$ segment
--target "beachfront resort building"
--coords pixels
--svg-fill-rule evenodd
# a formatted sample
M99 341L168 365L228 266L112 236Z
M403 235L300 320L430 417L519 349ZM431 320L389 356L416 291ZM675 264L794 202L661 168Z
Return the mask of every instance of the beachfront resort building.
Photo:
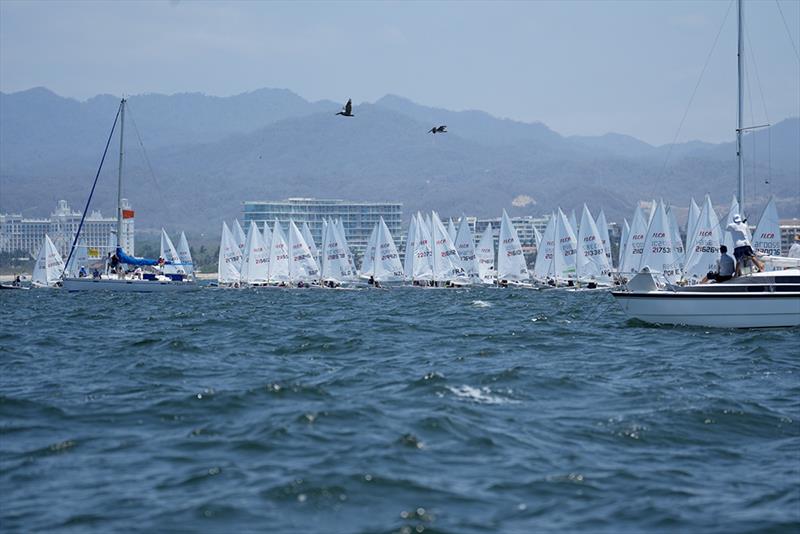
M10 253L35 258L47 233L65 261L81 221L81 212L72 210L65 200L59 200L55 210L46 218L32 218L24 217L20 214L0 214L0 252ZM93 211L85 218L79 245L89 247L89 257L102 256L114 248L116 241L117 217L104 217L100 211ZM130 254L134 254L134 212L127 200L123 198L122 246Z

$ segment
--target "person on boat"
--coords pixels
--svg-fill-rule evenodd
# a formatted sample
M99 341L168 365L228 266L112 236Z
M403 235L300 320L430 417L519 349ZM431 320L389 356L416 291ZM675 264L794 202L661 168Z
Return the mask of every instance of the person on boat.
M498 282L499 287L507 288L509 284L508 281L508 280L503 279Z
M92 275L93 279L100 279L101 277L101 275L98 269L95 268L93 271Z
M84 278L88 276L88 274L85 266L81 266L78 273L78 277L80 278Z
M374 286L376 283L374 276L371 275L369 278L367 283Z
M787 252L787 257L792 258L800 258L800 234L795 234L794 238L794 242L789 249L788 254Z
M712 280L719 283L732 279L735 269L735 264L733 258L727 254L727 248L725 245L721 245L719 250L721 255L717 262L716 266L717 268L715 272L708 272L706 276L699 283L704 284Z
M378 280L374 280L374 284L373 282L375 288L383 288Z
M747 260L751 261L758 267L759 271L764 271L764 264L757 258L748 238L749 230L746 224L747 220L742 218L738 213L733 217L733 222L727 226L726 230L731 233L734 243L734 256L736 260L736 275L740 276L744 265Z
M134 271L133 273L134 277L141 280L143 277L143 272L141 268L142 267L137 267Z
M16 275L12 283L12 285L16 287L20 287L21 285L21 279L19 275Z

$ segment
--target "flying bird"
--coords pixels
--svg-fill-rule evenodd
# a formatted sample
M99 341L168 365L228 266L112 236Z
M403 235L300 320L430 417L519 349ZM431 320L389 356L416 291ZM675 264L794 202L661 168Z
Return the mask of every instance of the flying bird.
M440 126L435 126L431 128L432 129L427 132L430 133L434 134L441 133L447 133L447 127L446 125L442 125Z
M353 100L349 99L348 100L344 107L342 111L336 113L336 115L341 115L347 117L353 117L352 110L352 101Z

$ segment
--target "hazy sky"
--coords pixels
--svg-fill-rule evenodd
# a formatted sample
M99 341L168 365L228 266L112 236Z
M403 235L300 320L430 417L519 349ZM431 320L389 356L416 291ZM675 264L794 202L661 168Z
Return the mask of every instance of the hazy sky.
M500 117L543 122L561 134L600 134L611 131L630 134L657 145L672 141L726 12L728 17L678 140L728 141L734 136L736 100L736 4L730 0L678 2L441 2L319 3L155 1L132 2L0 1L0 90L8 93L42 85L62 95L83 99L101 93L121 94L195 92L224 96L264 87L285 87L308 99L373 101L390 92L423 104L452 109L482 109ZM752 98L746 98L746 123L778 120L800 114L800 63L794 47L800 46L800 3L796 0L764 0L745 3L749 72Z

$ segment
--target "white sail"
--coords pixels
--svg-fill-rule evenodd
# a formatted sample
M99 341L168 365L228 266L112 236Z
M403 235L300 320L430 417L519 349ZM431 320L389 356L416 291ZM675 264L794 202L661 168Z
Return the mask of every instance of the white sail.
M284 283L290 281L290 271L289 267L290 261L290 254L287 239L277 218L274 222L273 229L271 236L270 251L268 269L268 279L270 283Z
M403 268L392 236L383 218L381 216L378 226L378 230L376 238L375 257L372 275L377 281L385 281L402 280L403 276Z
M637 205L627 238L623 259L619 269L620 272L627 273L638 272L640 268L642 256L644 252L644 245L649 224L644 215L641 207Z
M433 263L432 238L426 224L423 219L422 215L418 212L415 233L416 233L414 253L412 259L412 279L418 281L428 281L433 280Z
M644 250L639 268L640 270L647 266L653 272L662 273L672 284L679 279L681 273L679 257L673 246L674 241L671 232L671 224L662 201L657 206L653 217L648 228L644 245Z
M780 224L774 197L771 197L764 209L752 240L752 247L756 252L772 256L781 256L781 239Z
M457 279L465 279L465 274L461 267L459 258L454 244L450 238L448 233L437 213L433 212L431 217L433 229L433 243L432 247L433 253L433 271L434 281L443 282L451 281Z
M339 219L335 225L334 229L346 256L346 263L351 274L350 278L354 279L358 273L355 264L355 259L353 254L349 247L344 226L342 219Z
M465 216L462 216L455 240L455 247L461 262L461 267L467 277L474 281L478 281L479 275L478 262L475 247L475 240L468 221Z
M505 210L503 210L499 239L497 267L498 273L498 280L524 281L529 279L529 275L521 245L517 232Z
M417 221L416 216L412 215L409 225L406 238L404 258L403 267L404 265L404 275L407 280L413 280L413 275L414 257L416 242L418 238Z
M342 282L352 279L355 274L348 259L348 253L345 248L345 244L339 235L338 227L334 224L330 223L325 231L325 239L323 243L322 254L323 258L322 279L331 281Z
M496 273L494 265L495 261L494 241L491 223L489 223L483 233L475 251L478 267L478 272L480 280L483 284L494 284L496 277Z
M258 229L254 221L251 220L245 247L245 255L242 262L241 275L241 281L250 284L262 284L268 281L269 250L263 240L263 235Z
M33 285L37 287L55 287L63 275L65 268L63 260L57 249L46 233L45 239L39 251L34 268L32 278Z
M550 218L546 227L538 250L533 272L533 279L539 282L546 282L548 278L552 276L555 245L555 232L556 218L555 214L551 214Z
M319 279L319 268L309 246L306 242L301 232L292 219L289 223L289 249L290 253L289 272L291 281L309 281Z
M542 236L538 229L534 225L533 227L533 231L535 240L535 244L537 248L537 252L538 252L538 248L541 246Z
M556 281L574 279L576 275L577 240L571 225L563 211L559 208L556 215L555 234L555 248L553 262L553 274Z
M302 225L301 232L304 239L310 250L312 255L315 259L319 258L319 252L309 227L308 223L304 221Z
M625 217L623 220L623 226L621 232L621 236L618 248L617 271L621 271L621 269L625 253L625 249L627 244L628 238L630 231L630 225Z
M693 225L694 235L687 235L687 242L693 242L692 248L688 250L684 268L684 278L698 282L709 272L716 270L716 263L720 256L719 249L721 242L721 229L717 215L714 210L710 197L706 195L699 218ZM728 250L728 254L732 255L732 250Z
M243 230L238 220L239 219L235 219L231 230L234 241L237 245L239 250L240 256L240 264L236 267L241 271L241 261L244 257L244 249L246 242L246 235Z
M613 270L613 263L608 225L604 212L602 208L596 220L596 226L600 236L602 246L605 253L607 263L610 269Z
M171 263L163 266L163 272L166 274L186 274L181 264L181 260L171 240L165 230L162 227L160 246L160 257Z
M722 227L723 244L725 244L728 250L728 253L733 254L735 246L731 232L726 231L727 226L732 223L735 215L740 214L740 208L736 196L733 196L729 211L725 221Z
M184 232L181 232L181 234L177 251L178 256L185 274L188 276L194 275L194 267L189 245Z
M372 230L362 258L361 273L362 276L367 278L374 275L374 270L376 251L376 247L379 230L379 225L377 222Z
M685 251L682 238L681 238L678 224L672 207L667 208L667 212L670 228L670 232L672 239L672 243L673 251L677 259L678 263L676 267L680 273L682 270L685 263Z
M686 248L687 256L693 244L690 240L695 234L695 229L701 215L701 211L694 198L692 196L690 203L687 219Z
M596 280L607 281L611 270L601 234L587 206L584 203L577 240L576 274L579 280Z
M455 242L457 235L457 229L452 218L451 217L448 221L447 229L447 233L450 238L451 242L455 243Z
M239 269L241 264L242 258L239 247L225 222L223 220L222 232L220 244L218 263L218 282L221 284L233 284L240 282L240 273Z

